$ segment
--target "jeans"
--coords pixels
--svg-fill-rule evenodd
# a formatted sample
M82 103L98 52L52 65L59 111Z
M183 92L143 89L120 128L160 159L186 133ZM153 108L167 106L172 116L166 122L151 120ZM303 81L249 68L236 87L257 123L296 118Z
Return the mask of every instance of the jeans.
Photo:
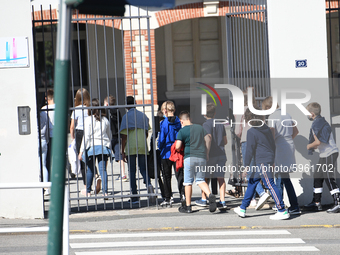
M130 179L130 186L132 193L133 194L137 194L136 174L136 161L137 155L129 155L128 158L128 163ZM140 172L142 176L147 187L152 184L151 183L149 176L147 176L146 169L146 156L143 154L138 154L138 164Z
M43 175L43 182L48 182L48 170L46 164L47 166L47 160L46 162L47 157L48 145L46 140L42 139L41 140L41 155L42 159Z
M277 187L274 182L273 175L270 171L265 171L267 170L263 168L261 164L259 164L258 166L257 164L258 169L257 171L252 173L249 179L248 186L241 205L240 208L245 210L248 207L255 192L256 184L257 186L261 179L261 177L263 182L270 191L275 203L277 208L279 212L281 212L285 211L285 206L281 195ZM264 164L262 165L266 166L269 164Z
M261 197L265 192L265 190L263 188L261 183L259 182L256 187L256 193ZM241 149L243 161L243 164L245 164L245 160L246 148L247 142L243 142L241 145ZM251 174L251 167L255 165L255 161L254 157L253 157L249 167L250 167L250 170L247 175L248 182ZM252 199L255 199L256 195L254 192L254 195Z
M95 173L95 162L96 158L98 160L98 164L100 175L102 179L102 188L103 194L108 193L107 184L107 179L106 164L108 159L108 155L96 155L94 156L89 156L88 159L87 164L87 168L86 181L87 181L86 185L87 189L87 193L91 193L91 187L93 179L93 177Z
M277 175L276 181L276 185L282 197L283 197L283 184L285 188L287 193L291 209L299 209L299 207L296 194L288 173L280 173L280 171Z

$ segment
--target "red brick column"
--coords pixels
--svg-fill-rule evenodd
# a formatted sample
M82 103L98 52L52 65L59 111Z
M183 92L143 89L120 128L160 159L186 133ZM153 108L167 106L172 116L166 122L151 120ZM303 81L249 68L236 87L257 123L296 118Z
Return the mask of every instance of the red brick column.
M151 78L152 80L154 104L158 105L157 96L156 67L155 50L155 39L154 30L150 30L150 48L149 50L148 37L148 31L143 29L142 31L137 30L133 30L132 33L129 31L124 31L124 42L125 64L126 93L127 96L135 96L136 102L138 104L143 104L143 88L142 83L144 86L144 104L151 104ZM150 78L149 52L151 50L152 76Z

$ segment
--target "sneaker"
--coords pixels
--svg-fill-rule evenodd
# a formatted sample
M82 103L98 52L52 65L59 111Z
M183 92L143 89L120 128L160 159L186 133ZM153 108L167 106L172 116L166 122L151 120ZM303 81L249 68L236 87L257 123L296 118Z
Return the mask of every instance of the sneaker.
M215 212L216 210L216 206L217 208L216 203L216 196L211 193L209 196L209 211L211 212Z
M270 195L266 193L264 194L260 197L260 198L256 207L255 206L255 210L260 210L268 200L270 197Z
M202 199L198 199L200 200L196 200L195 203L197 206L206 207L207 207L207 201Z
M252 199L250 205L252 207L256 207L257 203L256 199Z
M234 211L237 215L238 214L239 217L244 218L245 218L245 216L246 210L242 209L239 207L235 208L234 207Z
M179 207L178 210L179 212L184 213L192 213L192 209L191 205L189 206L184 205L184 206Z
M312 201L311 203L304 205L304 209L309 210L313 210L322 211L322 206L320 202L316 202Z
M128 180L126 176L124 176L121 178L123 182L127 182Z
M44 191L44 195L50 195L50 191L47 187Z
M277 212L278 210L275 204L272 208L273 211Z
M131 199L130 199L127 201L128 203L137 204L139 203L139 199L138 198L135 198ZM132 202L130 201L132 200Z
M271 220L282 220L289 219L290 217L290 215L286 209L285 211L281 212L278 211L278 212L271 216L270 217Z
M219 201L217 204L217 208L219 209L223 209L226 210L227 208L226 202L225 201L221 202L223 201Z
M291 215L300 215L301 213L300 209L299 208L291 209L293 208L288 208L288 213Z
M338 204L336 205L335 205L331 208L327 210L327 213L336 213L340 212L340 205Z
M172 203L174 203L174 198L172 196L170 199L170 203L174 204Z
M162 203L160 203L160 206L164 207L168 207L166 206L170 205L170 202L165 199L164 199Z

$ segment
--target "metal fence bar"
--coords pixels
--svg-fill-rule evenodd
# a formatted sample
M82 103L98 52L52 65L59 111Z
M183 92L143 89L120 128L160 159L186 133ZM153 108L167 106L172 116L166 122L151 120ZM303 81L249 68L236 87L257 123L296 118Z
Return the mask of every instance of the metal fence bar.
M76 110L84 112L90 110L101 109L110 110L114 109L118 111L128 107L141 107L144 114L151 108L152 116L154 112L154 108L152 80L152 66L149 17L151 17L148 12L141 15L141 9L136 9L138 15L132 14L130 10L130 16L122 17L110 17L94 16L82 18L75 12L71 21L72 27L78 29L74 33L74 39L69 43L79 48L74 50L70 57L71 71L72 93L80 87L79 89L88 88L91 99L97 94L101 103L104 95L104 88L103 79L106 78L106 84L107 96L109 96L112 89L111 79L113 75L108 76L114 72L114 81L118 105L93 107L84 104L84 96L80 97L82 105L75 107L74 103L69 109L71 112L74 120ZM126 102L121 104L119 97L122 93L118 87L118 66L121 60L118 55L122 52L122 69L125 76L124 83L124 92L127 96L126 80L125 51L126 47L124 40L124 36L130 35L132 40L132 30L138 31L147 37L149 52L149 65L151 100L151 104L148 100L146 90L148 85L144 80L146 75L144 70L145 66L144 54L142 50L145 46L143 36L134 40L137 44L127 46L133 49L133 46L139 47L140 53L131 51L132 60L136 57L138 62L142 63L136 68L141 69L142 83L135 84L135 67L132 71L132 82L133 94L136 100L141 99L141 104L126 105ZM77 210L80 211L82 207L86 210L93 210L92 205L96 211L99 205L107 209L105 201L97 203L97 199L104 198L95 192L95 196L88 197L86 191L86 196L82 198L79 193L82 186L80 177L77 171L76 180L72 182L72 178L66 177L67 184L70 189L75 188L77 192L69 191L70 208L73 205L72 200L77 200ZM121 198L121 207L124 209L123 198L145 197L150 198L155 195L159 195L157 191L157 177L156 180L156 191L145 194L142 186L139 169L137 167L138 175L138 192L137 196L131 194L127 195L127 188L122 181L120 187L115 188L114 181L114 176L116 167L111 164L112 172L108 175L112 182L112 196L107 197L116 199ZM52 25L59 20L42 16L42 20L36 20L33 15L32 23L34 32L39 25L38 32L41 38L42 32L51 33L51 39L45 36L44 40L48 42L54 38L54 31L45 30L56 26ZM113 50L109 50L108 31L107 26L112 26L112 36ZM148 145L145 143L145 166L147 170L146 174L148 179L148 168L147 161ZM120 21L121 38L117 37L116 28ZM141 89L139 96L135 93L135 89ZM118 41L121 40L122 49L120 52ZM119 165L119 172L122 176L122 165ZM39 65L44 66L46 61L40 61ZM121 137L119 132L119 145L121 145ZM152 127L154 130L154 120L152 117ZM147 23L147 29L141 26ZM130 156L128 145L127 152L129 158ZM113 59L109 54L113 51ZM112 58L114 68L111 69ZM115 201L112 202L113 208L115 207ZM125 27L130 22L130 28ZM102 36L102 26L105 30ZM147 142L147 135L143 137ZM120 195L113 195L119 191ZM147 206L151 205L147 199ZM51 7L48 13L52 14ZM86 180L86 175L81 176L87 181ZM93 76L97 71L97 77ZM51 58L55 58L54 53ZM94 79L96 84L92 84ZM139 147L144 147L140 143ZM86 204L82 201L86 199ZM47 112L52 109L46 109ZM84 130L90 127L84 127ZM138 163L138 154L136 157ZM132 202L129 207L132 208ZM44 11L41 15L46 14ZM84 23L83 27L80 23ZM84 143L84 136L82 140Z

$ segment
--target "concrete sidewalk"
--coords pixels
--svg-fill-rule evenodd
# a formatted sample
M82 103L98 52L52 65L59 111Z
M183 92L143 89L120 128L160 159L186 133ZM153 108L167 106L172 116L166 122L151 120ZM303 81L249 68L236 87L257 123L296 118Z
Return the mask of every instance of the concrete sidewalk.
M204 230L211 229L263 229L282 228L286 229L291 228L336 228L340 227L340 213L336 214L329 214L325 211L319 212L304 212L300 215L296 216L292 216L289 220L281 221L275 221L269 220L269 216L275 212L268 205L258 212L253 209L247 209L247 218L239 218L231 209L224 212L218 210L214 213L210 213L207 208L193 206L193 214L183 214L178 212L179 202L171 208L160 208L158 209L154 206L148 208L98 211L93 212L71 213L69 217L70 219L70 233L98 232L144 231ZM48 219L37 219L33 220L17 219L2 219L0 221L0 228L6 228L23 227L27 228L48 226ZM227 198L229 208L234 208L240 204L241 199Z

